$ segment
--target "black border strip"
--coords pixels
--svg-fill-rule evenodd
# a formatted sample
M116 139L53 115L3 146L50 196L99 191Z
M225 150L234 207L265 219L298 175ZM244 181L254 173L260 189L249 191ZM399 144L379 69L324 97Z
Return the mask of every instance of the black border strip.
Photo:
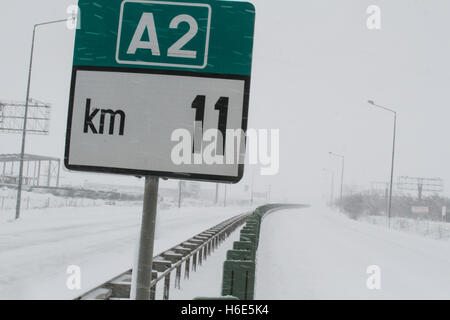
M238 176L209 175L188 173L180 173L142 170L137 170L121 168L74 165L69 165L71 135L74 99L75 93L76 76L78 70L87 71L118 72L125 73L155 74L197 77L222 79L241 80L245 80L244 91L244 101L242 121L242 130L247 133L250 84L251 76L204 73L185 71L162 70L154 69L146 69L111 67L73 66L72 72L70 92L67 125L65 149L64 160L64 164L67 169L75 171L130 175L139 176L156 176L164 178L213 182L232 183L237 183L242 179L244 172L244 164L238 164ZM246 138L244 138L243 150L240 150L241 154L246 151Z

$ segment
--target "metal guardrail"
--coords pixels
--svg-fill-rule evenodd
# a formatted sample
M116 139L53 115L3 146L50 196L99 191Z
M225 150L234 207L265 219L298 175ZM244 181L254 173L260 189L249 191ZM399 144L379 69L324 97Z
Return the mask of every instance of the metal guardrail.
M245 223L246 219L253 213L249 212L230 218L215 226L202 232L191 238L161 253L153 259L152 272L152 279L150 297L151 300L157 300L157 287L158 283L164 280L164 284L161 297L164 301L169 299L170 292L171 274L175 272L174 288L181 289L181 275L184 268L184 279L188 279L191 271L196 271L198 266L202 264L213 251L240 226ZM130 299L131 286L132 280L132 270L128 270L120 275L95 288L76 298L75 300L125 300Z

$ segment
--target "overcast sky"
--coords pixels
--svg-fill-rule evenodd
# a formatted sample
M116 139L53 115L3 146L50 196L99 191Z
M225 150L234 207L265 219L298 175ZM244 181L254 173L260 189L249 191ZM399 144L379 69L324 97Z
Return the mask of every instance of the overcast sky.
M369 98L398 111L398 140L395 177L402 175L442 178L450 182L450 149L446 143L450 133L450 116L448 95L450 80L449 1L427 0L370 1L360 0L280 0L276 1L254 0L256 7L256 32L250 105L250 128L280 129L281 142L280 173L273 177L255 177L255 185L263 190L270 183L275 195L282 195L298 201L305 201L328 192L328 178L322 169L340 170L338 159L329 157L328 151L345 154L346 164L345 180L347 184L369 186L371 181L387 181L389 177L392 136L392 115L369 106L366 102ZM47 136L29 136L26 153L36 153L63 158L69 89L73 51L74 33L61 24L39 28L36 40L36 50L31 93L34 98L52 103L51 135ZM66 7L77 2L67 0L1 1L0 8L2 50L0 52L0 99L13 100L24 100L32 29L34 23L66 17ZM67 179L85 179L123 183L135 183L136 178L96 175L70 174L63 172ZM0 153L19 153L19 135L1 133L0 138ZM367 30L367 7L373 4L381 7L381 30Z

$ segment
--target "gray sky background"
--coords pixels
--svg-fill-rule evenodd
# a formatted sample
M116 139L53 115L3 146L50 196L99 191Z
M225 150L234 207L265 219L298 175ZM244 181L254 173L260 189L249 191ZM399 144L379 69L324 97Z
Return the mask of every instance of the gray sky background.
M255 186L263 190L271 183L274 194L302 202L328 193L328 178L321 168L330 168L339 173L339 160L328 156L329 151L346 154L346 184L369 186L371 181L387 181L389 176L392 135L392 115L369 106L366 102L369 98L398 111L398 137L396 167L396 176L404 175L442 178L450 183L450 148L445 144L450 134L450 115L448 97L450 78L450 42L448 42L450 2L446 0L400 0L396 1L334 0L280 1L254 0L257 12L249 128L279 128L281 137L280 173L273 177L255 177ZM74 35L74 31L67 30L63 24L39 28L36 40L36 51L31 93L34 98L52 103L53 109L50 136L28 136L27 152L63 157ZM0 37L2 45L0 52L0 99L13 100L24 100L32 29L34 23L66 17L66 7L76 2L68 0L2 1L0 5ZM63 172L67 179L82 181L86 178L99 182L136 183L136 178L98 175L70 174ZM382 28L376 32L366 28L366 9L371 3L381 7ZM0 138L0 153L19 153L19 135L1 133Z

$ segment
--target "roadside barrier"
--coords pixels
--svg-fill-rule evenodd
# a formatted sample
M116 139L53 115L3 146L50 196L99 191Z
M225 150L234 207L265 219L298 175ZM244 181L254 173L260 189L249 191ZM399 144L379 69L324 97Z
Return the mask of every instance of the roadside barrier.
M189 279L190 272L195 272L215 249L232 234L231 233L243 224L251 213L245 213L226 220L212 228L208 229L153 258L152 273L152 279L150 296L152 300L160 299L164 300L168 300L170 295L171 281L171 277L173 273L175 278L172 286L176 289L181 289L181 277L184 270L184 279ZM129 270L124 273L97 287L76 298L76 300L125 300L130 299L132 276L132 270ZM163 286L156 287L161 282Z
M245 226L240 230L240 240L234 242L233 249L227 252L226 260L223 267L222 298L229 298L233 297L242 300L253 300L254 296L256 265L256 255L258 247L262 220L270 213L280 210L302 208L309 207L306 205L270 204L257 208L252 215L247 218Z

